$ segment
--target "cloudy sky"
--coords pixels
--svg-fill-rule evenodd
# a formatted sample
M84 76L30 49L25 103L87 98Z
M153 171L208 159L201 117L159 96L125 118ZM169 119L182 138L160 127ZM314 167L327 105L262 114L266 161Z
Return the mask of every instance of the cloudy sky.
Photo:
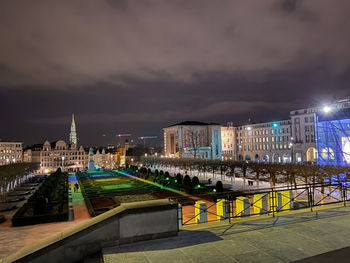
M26 144L39 143L46 139L68 139L71 113L75 113L80 142L85 145L107 144L113 142L117 133L131 133L136 136L155 135L161 136L161 128L182 120L194 120L224 123L231 121L238 124L247 122L249 118L257 122L288 118L290 110L323 104L330 100L350 96L350 36L349 32L350 16L350 0L344 0L217 0L126 1L112 0L40 0L1 0L0 5L0 139L22 140Z

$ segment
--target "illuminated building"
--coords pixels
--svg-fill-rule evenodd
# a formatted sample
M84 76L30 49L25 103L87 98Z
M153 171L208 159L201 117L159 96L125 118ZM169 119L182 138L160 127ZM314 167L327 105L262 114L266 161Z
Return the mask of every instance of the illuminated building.
M211 159L222 159L221 138L221 125L214 123L206 123L194 121L185 121L168 127L163 129L164 133L164 148L165 156L170 157L177 157Z
M74 118L74 114L72 114L72 120L71 124L70 137L69 141L71 145L75 145L75 146L79 145L77 143L77 137L76 126Z
M242 160L260 162L268 162L287 163L292 161L291 156L291 124L290 120L282 120L284 121L269 122L245 125L236 127L236 138L237 160Z
M6 142L0 141L0 165L6 165L12 163L22 162L23 161L22 150L22 142Z
M350 165L350 109L349 108L345 109L333 109L332 112L326 111L323 113L316 114L316 144L318 155L317 163L321 165Z
M78 149L77 144L76 130L75 126L74 115L72 115L71 129L69 138L71 143L69 144L62 140L60 140L53 142L46 141L42 144L36 144L26 148L23 155L25 160L29 162L34 162L40 164L40 168L39 172L47 173L53 171L57 170L58 167L65 171L74 171L86 169L88 165L88 156L83 147L81 145Z
M232 122L230 122L226 124L228 125L226 126L222 126L221 129L221 135L222 151L223 159L226 160L234 160L238 157L236 157L237 153L236 140L236 127L234 127Z
M290 115L291 117L292 127L293 147L294 161L299 162L311 162L316 163L318 159L318 153L316 145L315 118L316 115L325 115L332 114L332 112L350 108L350 99L343 99L327 105L321 105L317 107L303 109L291 111Z

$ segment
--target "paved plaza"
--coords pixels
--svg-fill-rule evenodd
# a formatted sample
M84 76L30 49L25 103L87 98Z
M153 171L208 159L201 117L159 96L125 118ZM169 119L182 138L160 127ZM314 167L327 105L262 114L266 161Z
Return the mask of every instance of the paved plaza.
M321 260L329 258L329 254L315 256L324 253L338 253L337 262L349 262L348 256L339 256L347 252L346 247L350 246L350 207L340 207L313 212L297 213L290 213L283 216L241 221L234 224L220 223L206 224L186 227L175 237L142 242L103 249L104 263L119 262L146 262L150 263L157 262L230 262L291 262L305 259L300 262L329 262ZM344 249L337 252L336 249Z
M71 192L70 197L72 201L71 203L73 211L74 211L70 217L72 221L64 222L50 223L16 227L12 227L11 219L17 210L3 213L7 219L6 222L0 224L0 259L16 252L21 249L32 245L53 235L57 234L91 218L88 212L82 195L80 191L74 193L73 186L76 181L75 175L70 175L70 184ZM19 208L27 201L24 201L18 204Z

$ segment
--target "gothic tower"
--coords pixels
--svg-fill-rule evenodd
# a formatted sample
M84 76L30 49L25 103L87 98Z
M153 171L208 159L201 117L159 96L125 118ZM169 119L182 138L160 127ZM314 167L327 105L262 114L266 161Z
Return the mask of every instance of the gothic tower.
M70 144L74 144L77 148L77 135L75 122L74 118L74 114L72 114L72 119L71 126L70 137L69 142L70 140Z

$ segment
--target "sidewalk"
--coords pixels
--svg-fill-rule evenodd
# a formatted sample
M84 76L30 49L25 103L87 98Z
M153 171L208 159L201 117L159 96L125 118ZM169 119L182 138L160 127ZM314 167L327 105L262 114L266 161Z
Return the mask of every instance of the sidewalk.
M83 198L81 192L74 193L73 186L76 179L76 175L70 175L69 181L71 188L71 194L68 198L72 198L72 202L74 213L74 221L41 224L18 227L12 227L11 218L17 210L11 211L4 213L6 217L7 221L0 224L0 259L5 257L23 248L31 245L70 228L82 222L91 218L88 212ZM24 200L19 207L26 202Z
M203 224L196 227L186 228L179 232L180 236L143 242L103 249L104 263L117 262L168 262L265 262L291 262L301 260L338 249L350 246L350 207L341 207L314 212L290 214L273 218L268 218L245 221L231 225L225 223L219 224ZM341 260L336 262L349 262L348 257L336 257ZM317 262L315 261L301 261L305 262Z

